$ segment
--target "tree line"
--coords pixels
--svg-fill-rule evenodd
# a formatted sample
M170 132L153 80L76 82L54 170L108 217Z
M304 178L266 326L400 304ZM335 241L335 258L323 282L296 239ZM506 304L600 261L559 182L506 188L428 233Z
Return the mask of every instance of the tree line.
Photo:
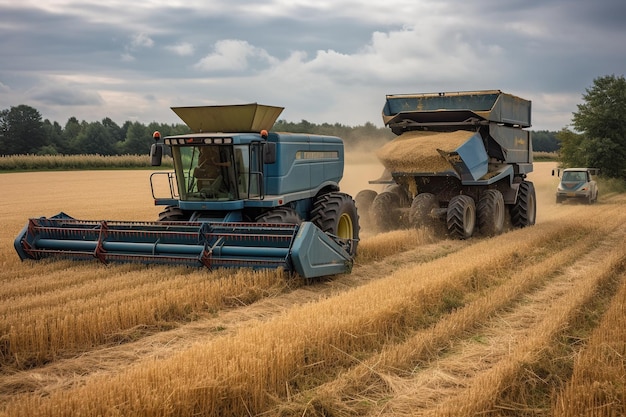
M43 120L39 110L24 104L0 111L0 155L81 155L85 154L114 155L139 155L148 153L152 142L152 133L157 130L164 136L189 133L189 128L184 124L168 124L153 122L148 124L126 121L120 126L108 117L96 122L79 121L76 117L70 117L63 126L55 121ZM380 128L369 122L355 127L337 123L333 124L328 123L316 124L303 120L297 123L278 120L272 129L276 131L331 135L343 138L347 146L368 146L372 148L379 147L384 141L391 140L394 136L390 129ZM540 131L533 134L534 151L553 152L559 150L559 143L556 137L556 132Z

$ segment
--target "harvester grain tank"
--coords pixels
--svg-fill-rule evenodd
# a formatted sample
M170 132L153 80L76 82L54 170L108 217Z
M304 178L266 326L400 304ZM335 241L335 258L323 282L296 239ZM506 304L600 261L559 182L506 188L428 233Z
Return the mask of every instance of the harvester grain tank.
M369 183L386 185L383 191L363 190L356 195L358 211L381 231L405 227L427 227L458 238L469 238L478 230L483 235L495 235L501 233L509 223L516 228L534 225L536 216L536 202L534 185L525 178L533 169L531 136L527 128L531 126L531 102L495 89L481 91L388 95L382 113L383 121L398 137L378 149L377 156L385 167L384 176Z
M15 240L15 248L22 259L39 259L49 257L66 257L74 259L97 259L105 263L116 261L191 265L212 268L283 268L307 278L350 272L357 249L359 226L355 203L351 196L340 191L339 184L344 170L344 147L340 137L273 132L269 131L284 108L252 103L243 105L186 107L171 108L190 128L193 133L162 138L155 132L151 153L152 165L160 166L164 154L171 153L174 171L152 173L150 181L155 204L164 207L157 221L143 222L77 220L63 213L47 218L32 218Z

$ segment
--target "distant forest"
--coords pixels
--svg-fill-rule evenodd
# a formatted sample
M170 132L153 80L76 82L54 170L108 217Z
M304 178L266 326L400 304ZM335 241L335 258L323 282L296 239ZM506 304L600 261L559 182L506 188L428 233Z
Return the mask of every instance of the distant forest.
M70 117L64 125L47 119L43 120L38 110L27 105L20 105L0 111L0 155L20 155L24 154L35 155L83 155L87 154L110 155L136 155L147 154L153 141L152 133L157 130L164 136L189 133L189 128L183 124L168 124L153 122L146 125L139 122L127 121L120 126L108 117L96 122L79 121L76 117ZM347 147L374 149L394 137L389 128L380 128L369 122L361 126L349 126L337 123L333 124L326 123L320 124L311 123L305 120L296 123L278 119L271 130L276 131L331 135L343 138ZM560 149L560 143L557 138L557 132L545 131L533 131L533 149L537 152L554 152Z

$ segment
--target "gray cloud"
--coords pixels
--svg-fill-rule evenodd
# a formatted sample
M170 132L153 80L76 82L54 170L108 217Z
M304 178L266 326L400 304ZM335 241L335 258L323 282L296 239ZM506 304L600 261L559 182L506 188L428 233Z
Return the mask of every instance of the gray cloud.
M352 124L371 122L381 125L380 113L386 93L500 89L533 100L533 128L557 130L569 123L584 90L599 76L623 73L626 64L626 29L620 20L625 15L626 3L615 0L602 0L591 3L584 0L477 0L471 3L459 0L395 0L367 5L355 0L331 3L239 0L206 2L191 0L180 6L164 1L131 3L113 0L104 4L83 0L48 6L26 0L18 3L0 0L0 109L21 104L32 104L47 118L62 121L71 116L94 121L108 116L121 123L128 120L179 122L168 107L181 105L228 104L254 101L287 107L281 117L288 120Z

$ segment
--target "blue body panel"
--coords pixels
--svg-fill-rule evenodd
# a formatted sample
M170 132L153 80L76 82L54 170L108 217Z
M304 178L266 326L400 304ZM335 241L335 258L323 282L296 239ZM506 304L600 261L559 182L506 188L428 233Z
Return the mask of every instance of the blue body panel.
M277 143L276 157L277 163L265 165L266 191L267 196L278 195L285 195L297 192L305 191L312 195L326 184L331 183L337 184L342 180L344 163L343 142L338 137L282 133L270 133L267 141Z

